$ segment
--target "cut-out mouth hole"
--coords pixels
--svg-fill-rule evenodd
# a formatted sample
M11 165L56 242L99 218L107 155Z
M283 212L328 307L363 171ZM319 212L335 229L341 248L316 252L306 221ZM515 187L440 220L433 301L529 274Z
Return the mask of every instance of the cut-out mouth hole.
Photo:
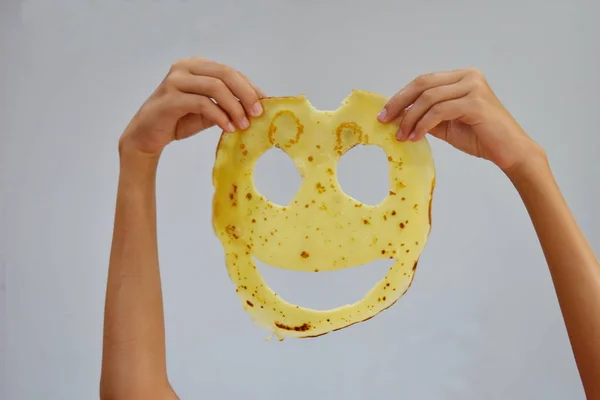
M268 265L254 258L256 266L269 287L284 300L292 304L317 310L327 310L354 303L364 297L369 290L379 281L383 278L394 261L388 259L376 260L370 263L336 271L316 272L303 272L287 270Z

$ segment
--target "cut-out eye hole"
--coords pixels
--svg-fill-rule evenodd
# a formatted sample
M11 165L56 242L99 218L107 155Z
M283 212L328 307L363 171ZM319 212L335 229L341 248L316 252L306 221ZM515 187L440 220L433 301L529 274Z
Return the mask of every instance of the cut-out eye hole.
M337 172L338 180L342 189L346 194L363 203L369 205L377 205L387 197L389 193L389 174L387 156L383 150L379 146L369 145L357 145L342 156L337 167Z
M296 166L289 156L281 149L274 147L267 151L257 160L254 171L254 184L257 190L271 202L283 206L287 205L291 202L301 186L302 179Z

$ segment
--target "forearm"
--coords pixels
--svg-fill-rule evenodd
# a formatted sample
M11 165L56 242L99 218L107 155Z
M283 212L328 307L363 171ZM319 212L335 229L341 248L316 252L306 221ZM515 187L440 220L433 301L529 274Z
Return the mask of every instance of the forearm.
M531 162L525 169L516 173L508 174L521 196L532 220L548 264L580 374L588 399L600 399L600 265L594 253L577 224L566 203L557 185L545 158Z
M105 310L101 391L106 398L135 397L139 392L148 390L158 392L168 387L166 372L164 322L157 245L155 193L155 180L157 160L151 158L122 155L116 207L114 231L109 268Z

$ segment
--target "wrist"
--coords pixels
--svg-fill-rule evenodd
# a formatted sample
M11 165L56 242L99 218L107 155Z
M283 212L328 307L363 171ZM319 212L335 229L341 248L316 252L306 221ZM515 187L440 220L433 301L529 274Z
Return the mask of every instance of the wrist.
M127 144L119 141L119 152L120 174L122 180L124 179L129 182L136 181L142 182L147 181L154 181L156 176L156 172L161 153L155 154L151 154L145 153L127 145Z
M531 185L531 184L545 180L552 175L547 157L545 153L541 148L537 147L536 149L529 152L526 159L504 170L503 171L519 191Z

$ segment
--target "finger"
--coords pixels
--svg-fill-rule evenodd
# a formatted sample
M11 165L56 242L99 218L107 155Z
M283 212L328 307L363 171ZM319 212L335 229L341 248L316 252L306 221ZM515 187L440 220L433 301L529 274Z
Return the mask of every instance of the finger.
M194 75L211 77L216 78L224 82L229 89L242 104L248 115L253 116L258 116L263 112L256 92L252 86L241 76L239 72L226 65L206 60L191 60L189 63L189 71Z
M195 114L202 115L203 118L217 125L226 132L231 132L235 131L235 128L226 112L224 111L208 97L194 94L184 93L177 93L166 100L173 108L177 109L178 115L185 116L188 114Z
M196 94L202 95L207 97L214 98L220 107L226 111L232 121L241 129L245 129L249 126L249 122L243 107L235 96L225 83L217 78L206 76L200 76L187 74L176 78L174 83L178 89L185 93Z
M242 72L238 71L239 74L252 86L255 91L255 92L259 98L263 98L268 97L266 93L261 89L251 80L244 74Z
M218 125L223 131L231 133L235 131L235 127L231 121L229 117L225 111L211 100L207 98L207 101L203 103L202 111L200 113L204 118L214 124ZM205 130L208 126L204 128Z
M416 124L428 111L432 107L436 104L442 102L458 98L463 97L469 93L469 86L463 82L459 82L454 84L435 87L424 91L407 110L400 124L397 136L400 141L410 137L413 133Z
M464 71L457 70L455 71L439 72L422 75L413 80L390 99L379 114L378 119L382 122L387 122L397 118L402 111L410 105L425 91L439 86L450 85L458 82L464 74Z
M268 97L266 93L259 87L252 82L249 83L253 86L253 87L256 93L259 98L264 98Z
M408 108L403 110L399 115L399 116L395 118L395 119L388 122L388 124L395 126L396 126L398 130L402 121L402 120L410 108L409 106Z
M409 139L412 141L417 141L424 137L426 133L430 132L442 122L455 120L461 118L464 114L466 110L466 100L463 96L462 98L441 102L434 105L423 115L417 123L413 132L414 136Z

